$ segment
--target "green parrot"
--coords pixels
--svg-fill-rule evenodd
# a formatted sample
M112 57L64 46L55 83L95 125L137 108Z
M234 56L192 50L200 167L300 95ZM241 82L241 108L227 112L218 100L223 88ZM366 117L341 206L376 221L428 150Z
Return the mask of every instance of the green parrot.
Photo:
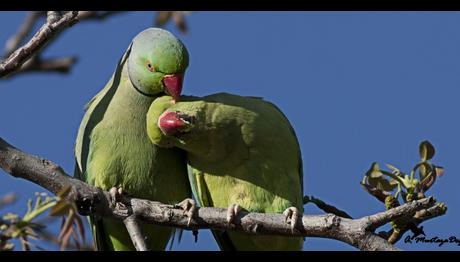
M151 143L146 133L146 115L150 105L157 97L169 94L176 99L180 96L184 74L188 66L189 60L188 52L182 42L171 33L165 30L156 28L148 28L137 35L117 64L114 74L106 85L88 104L78 132L75 148L76 166L74 176L104 190L119 189L114 192L124 193L134 197L153 200L172 204L191 196L187 173L186 159L183 152L176 149L159 148ZM97 250L136 250L122 221L109 218L98 218L91 216L90 221ZM147 238L148 247L152 250L164 250L170 238L174 232L174 228L152 225L143 225L142 229Z
M245 97L223 93L219 93L201 98L182 96L180 102L174 104L170 95L156 99L151 105L147 114L147 134L154 144L165 148L178 147L187 153L188 173L192 191L199 206L227 208L227 220L230 224L241 208L251 212L274 213L283 213L290 221L292 229L296 225L298 216L303 213L303 174L300 147L294 131L288 120L275 105L255 97ZM303 238L297 237L251 235L239 232L219 231L214 230L213 234L221 250L302 250Z

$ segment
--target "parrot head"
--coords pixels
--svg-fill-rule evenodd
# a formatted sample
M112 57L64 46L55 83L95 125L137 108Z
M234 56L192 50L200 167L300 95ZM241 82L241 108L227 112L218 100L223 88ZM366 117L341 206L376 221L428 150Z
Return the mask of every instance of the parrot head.
M133 40L131 44L128 60L128 75L131 82L136 89L144 95L153 96L159 95L165 93L171 96L174 104L179 99L182 89L184 75L189 63L189 55L187 50L181 41L168 31L157 28L148 28L137 35Z
M204 103L199 101L193 101L197 99L190 96L181 96L181 102L175 103L174 104L172 96L161 96L163 97L156 98L151 105L147 114L147 132L150 139L154 144L162 147L183 146L192 140L199 139L199 128L198 119L202 119L204 116L202 111Z

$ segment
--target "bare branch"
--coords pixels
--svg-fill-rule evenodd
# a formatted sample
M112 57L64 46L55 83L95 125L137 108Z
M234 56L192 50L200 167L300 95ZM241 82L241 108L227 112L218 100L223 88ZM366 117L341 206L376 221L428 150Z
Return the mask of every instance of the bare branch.
M137 251L149 251L148 247L146 243L146 239L136 218L134 215L131 215L126 218L123 221L132 241Z
M74 11L70 12L56 11L37 11L35 12L29 12L17 33L8 40L5 46L5 59L0 62L0 78L10 77L16 73L37 72L47 72L68 73L77 60L76 57L66 57L54 59L42 59L41 54L48 44L52 42L56 37L65 27L70 26L79 21L99 21L104 20L114 15L122 13L124 11ZM184 16L191 12L179 11L170 12L175 23L184 34L187 30L187 27ZM18 49L27 37L40 17L46 15L46 21L30 41Z
M79 11L77 18L79 21L90 20L103 20L113 15L122 13L124 11Z
M349 218L351 219L352 217L344 211L341 210L331 205L330 205L319 199L314 197L315 196L308 197L310 196L304 196L303 201L304 204L306 204L310 202L313 203L319 208L327 213L331 213L344 218Z
M36 22L41 15L42 17L42 12L36 11L29 11L23 23L20 27L17 33L8 39L5 45L5 57L7 57L16 50L19 46L30 33L30 32L33 28Z
M411 202L384 212L358 219L346 219L333 214L319 215L303 215L298 227L292 233L290 225L286 223L284 215L280 214L248 213L243 211L238 214L233 224L227 224L227 209L203 207L198 209L196 217L192 219L188 227L188 216L184 215L183 210L174 205L169 205L153 201L126 197L121 198L123 205L110 205L110 194L69 176L57 165L50 161L23 152L15 148L0 138L0 167L13 176L28 180L41 186L56 194L66 186L72 186L72 191L68 196L70 200L75 200L82 214L87 215L91 213L101 216L111 216L123 220L133 216L141 222L176 227L189 230L204 229L236 230L250 234L263 234L293 236L316 237L335 239L349 244L362 250L398 250L382 238L372 232L375 228L397 218L414 216L417 211L433 207L434 203L433 198L427 198Z
M48 17L47 21L38 31L30 41L20 48L13 52L10 56L0 63L0 77L4 77L17 70L34 55L36 55L40 50L63 30L63 29L72 25L78 21L76 18L79 11L73 11L67 12L61 15L60 12L48 11Z
M21 68L14 72L7 76L10 77L18 73L39 72L53 72L60 73L64 74L69 72L74 64L79 60L76 56L68 56L70 57L65 57L46 59L46 60L35 57L33 57L23 64Z
M367 228L372 230L372 231L381 226L384 225L390 221L403 217L409 217L408 214L415 215L417 211L426 210L435 206L435 200L431 197L427 197L429 198L424 198L418 201L413 201L404 205L393 208L387 211L381 212L374 215L370 216L367 222Z

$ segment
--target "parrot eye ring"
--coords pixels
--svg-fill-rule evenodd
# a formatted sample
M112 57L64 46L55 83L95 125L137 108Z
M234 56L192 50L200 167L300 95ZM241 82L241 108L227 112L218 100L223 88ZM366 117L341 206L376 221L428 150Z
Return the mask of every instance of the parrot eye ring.
M148 70L151 72L155 72L156 71L153 65L152 65L150 61L148 61L146 62Z

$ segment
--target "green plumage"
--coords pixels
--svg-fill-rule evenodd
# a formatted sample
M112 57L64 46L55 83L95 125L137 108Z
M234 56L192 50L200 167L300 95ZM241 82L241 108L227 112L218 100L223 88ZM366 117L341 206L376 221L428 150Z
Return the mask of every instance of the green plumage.
M159 148L149 141L146 131L146 114L150 105L158 96L163 94L163 84L158 80L165 74L184 72L188 62L185 47L179 51L181 44L172 34L164 30L151 28L144 31L138 35L120 60L112 77L105 87L89 102L78 132L75 149L76 163L75 176L105 190L115 187L122 187L125 194L136 197L169 203L177 203L191 195L186 174L186 165L184 153L176 149ZM135 250L122 221L106 218L95 221L92 217L91 222L96 245L99 250ZM149 248L153 250L164 250L174 230L168 227L151 225L144 225L143 230L146 236ZM162 69L152 73L142 63L137 66L134 62L141 59L152 60L152 65ZM128 67L129 60L134 60L133 64Z
M303 180L300 148L295 134L288 120L276 106L259 98L238 96L223 93L202 97L182 97L181 102L171 105L167 96L159 98L152 104L147 115L147 132L153 143L163 147L177 147L187 151L189 178L193 192L200 205L225 208L232 204L238 204L245 209L252 212L281 213L289 207L294 206L302 213ZM226 232L214 231L213 233L221 248L225 250L301 250L304 239L278 236L255 236L237 232ZM184 116L190 124L183 127L178 134L166 136L158 126L159 115L166 110Z

